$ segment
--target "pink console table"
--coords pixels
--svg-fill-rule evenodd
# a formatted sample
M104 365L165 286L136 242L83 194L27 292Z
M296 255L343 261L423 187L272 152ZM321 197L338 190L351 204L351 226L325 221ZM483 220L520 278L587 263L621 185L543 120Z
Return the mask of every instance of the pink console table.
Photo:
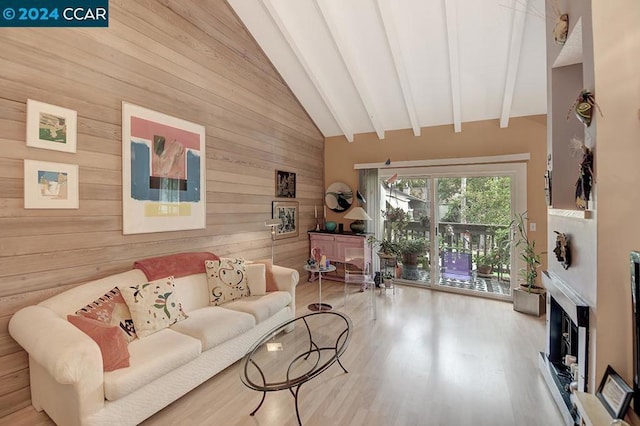
M319 248L329 261L334 264L337 263L345 264L345 249L350 248L358 248L364 250L365 261L363 265L357 265L358 268L363 269L367 265L371 265L371 251L367 243L367 239L368 235L344 233L343 234L318 231L309 231L310 245L310 252L315 248ZM339 275L324 274L322 279L344 282L344 277ZM311 271L309 279L311 281L315 279L315 275Z

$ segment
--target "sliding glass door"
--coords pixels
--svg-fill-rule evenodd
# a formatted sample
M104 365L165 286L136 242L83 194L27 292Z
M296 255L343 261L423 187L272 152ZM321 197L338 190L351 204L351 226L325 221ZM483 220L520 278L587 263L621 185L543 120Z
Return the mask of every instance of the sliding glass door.
M471 292L497 298L510 298L512 277L519 267L511 239L510 222L515 215L526 210L526 165L522 163L446 166L380 170L381 211L382 215L377 237L395 251L397 267L393 274L395 283L423 286L458 292Z

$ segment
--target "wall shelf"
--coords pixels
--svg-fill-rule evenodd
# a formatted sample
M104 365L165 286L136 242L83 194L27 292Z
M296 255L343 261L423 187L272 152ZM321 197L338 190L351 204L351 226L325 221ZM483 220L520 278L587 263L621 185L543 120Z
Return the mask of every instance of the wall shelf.
M577 210L561 209L557 209L550 208L548 211L548 215L579 219L589 219L593 218L593 211L589 210Z

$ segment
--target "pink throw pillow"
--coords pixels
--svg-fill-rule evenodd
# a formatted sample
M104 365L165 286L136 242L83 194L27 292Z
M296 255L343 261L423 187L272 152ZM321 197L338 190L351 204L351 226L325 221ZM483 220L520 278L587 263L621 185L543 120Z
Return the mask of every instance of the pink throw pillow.
M106 294L75 312L78 315L96 320L112 326L118 326L121 332L124 336L127 342L133 341L137 336L135 331L134 324L130 311L118 288L115 287Z
M272 264L271 260L258 260L253 263L264 264L266 267L265 275L266 283L266 291L269 292L278 291L279 289L276 284L275 279L272 268Z
M82 316L67 315L67 320L94 340L98 345L102 354L104 371L111 371L122 368L129 367L129 361L130 355L128 349L128 344L123 333L119 330L118 326L112 326L100 321Z

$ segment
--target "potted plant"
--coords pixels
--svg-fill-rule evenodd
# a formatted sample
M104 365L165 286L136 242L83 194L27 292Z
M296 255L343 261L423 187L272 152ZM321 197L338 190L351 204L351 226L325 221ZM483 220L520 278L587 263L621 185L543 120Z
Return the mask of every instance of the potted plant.
M490 277L493 271L498 265L500 262L500 256L498 251L492 249L486 253L478 253L473 256L473 261L476 265L476 269L478 276L485 277Z
M521 248L520 258L524 261L525 267L520 269L520 277L523 281L518 289L514 289L513 300L513 307L516 311L539 316L546 312L546 301L544 288L536 285L536 280L538 276L538 269L541 264L541 256L545 252L536 252L535 240L529 239L527 231L527 219L526 212L518 215L514 222L516 237L515 244L517 248Z

